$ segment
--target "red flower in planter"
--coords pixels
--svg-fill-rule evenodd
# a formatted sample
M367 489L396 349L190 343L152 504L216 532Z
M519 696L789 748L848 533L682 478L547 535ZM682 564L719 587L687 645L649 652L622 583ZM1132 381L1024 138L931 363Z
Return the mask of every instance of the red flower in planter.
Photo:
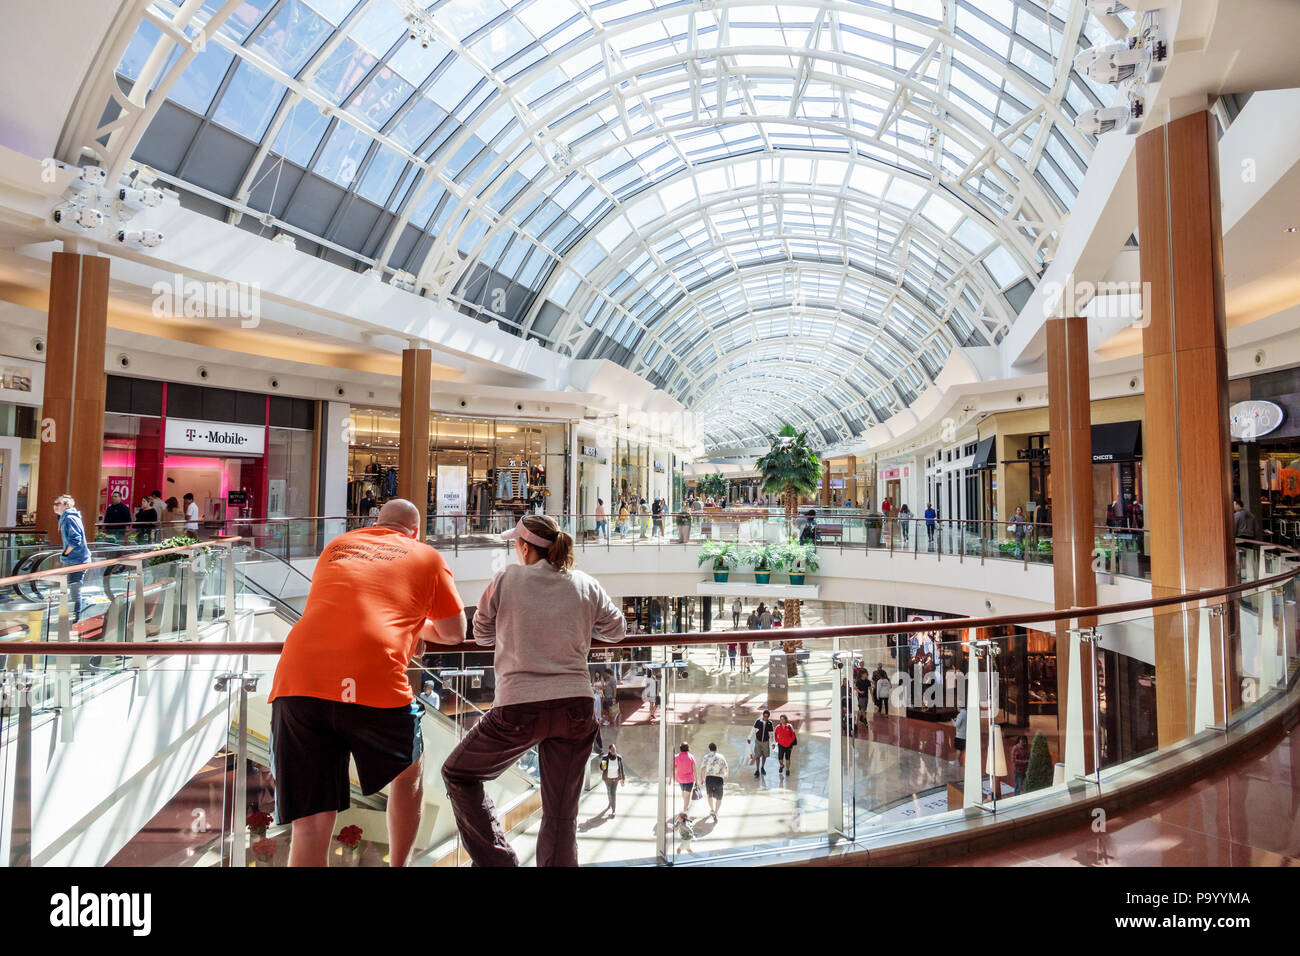
M362 832L362 827L355 825L350 825L342 828L338 834L334 838L349 848L355 849L359 844Z
M254 855L260 860L269 860L274 856L277 846L277 842L275 838L263 838L263 839L253 842L250 847Z
M246 820L246 824L249 829L264 832L274 821L270 814L260 811L255 811L248 814Z

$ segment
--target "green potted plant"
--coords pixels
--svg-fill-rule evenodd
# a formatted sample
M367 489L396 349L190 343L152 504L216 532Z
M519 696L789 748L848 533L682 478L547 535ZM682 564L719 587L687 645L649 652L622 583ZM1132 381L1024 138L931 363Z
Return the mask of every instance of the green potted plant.
M702 566L707 562L711 562L715 583L727 583L730 569L736 567L740 561L734 542L708 541L701 549L697 565Z
M819 559L814 544L803 544L790 540L776 548L775 563L777 569L789 573L790 585L804 585L806 573L816 573L819 569Z
M1054 774L1054 767L1045 735L1041 731L1035 734L1031 749L1030 757L1023 786L1023 793L1047 788L1052 785Z
M776 546L768 544L755 544L746 549L740 559L746 565L753 568L756 584L768 584L773 569Z

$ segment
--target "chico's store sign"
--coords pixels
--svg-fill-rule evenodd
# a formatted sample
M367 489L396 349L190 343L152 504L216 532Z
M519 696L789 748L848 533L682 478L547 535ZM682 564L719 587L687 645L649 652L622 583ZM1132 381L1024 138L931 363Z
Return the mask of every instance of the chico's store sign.
M225 456L262 456L265 451L265 426L220 423L168 418L165 424L165 447L168 452L213 453Z

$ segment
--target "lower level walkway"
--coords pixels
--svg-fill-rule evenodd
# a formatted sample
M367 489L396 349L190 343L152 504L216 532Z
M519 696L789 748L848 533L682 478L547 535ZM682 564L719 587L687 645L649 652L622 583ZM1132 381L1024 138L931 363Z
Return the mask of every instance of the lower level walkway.
M1293 728L1280 740L1260 747L1187 788L1152 803L1109 817L1102 833L1084 827L954 861L947 866L1087 866L1092 867L1221 866L1300 866L1300 728Z

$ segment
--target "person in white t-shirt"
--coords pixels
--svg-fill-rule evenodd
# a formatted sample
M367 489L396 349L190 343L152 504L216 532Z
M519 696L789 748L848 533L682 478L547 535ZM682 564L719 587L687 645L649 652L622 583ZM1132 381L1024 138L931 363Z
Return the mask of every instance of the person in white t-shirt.
M185 518L185 532L193 537L197 537L197 533L199 525L199 510L192 493L185 493L183 499Z
M660 700L657 680L652 672L647 675L647 681L641 698L650 705L649 716L652 721L655 719Z

